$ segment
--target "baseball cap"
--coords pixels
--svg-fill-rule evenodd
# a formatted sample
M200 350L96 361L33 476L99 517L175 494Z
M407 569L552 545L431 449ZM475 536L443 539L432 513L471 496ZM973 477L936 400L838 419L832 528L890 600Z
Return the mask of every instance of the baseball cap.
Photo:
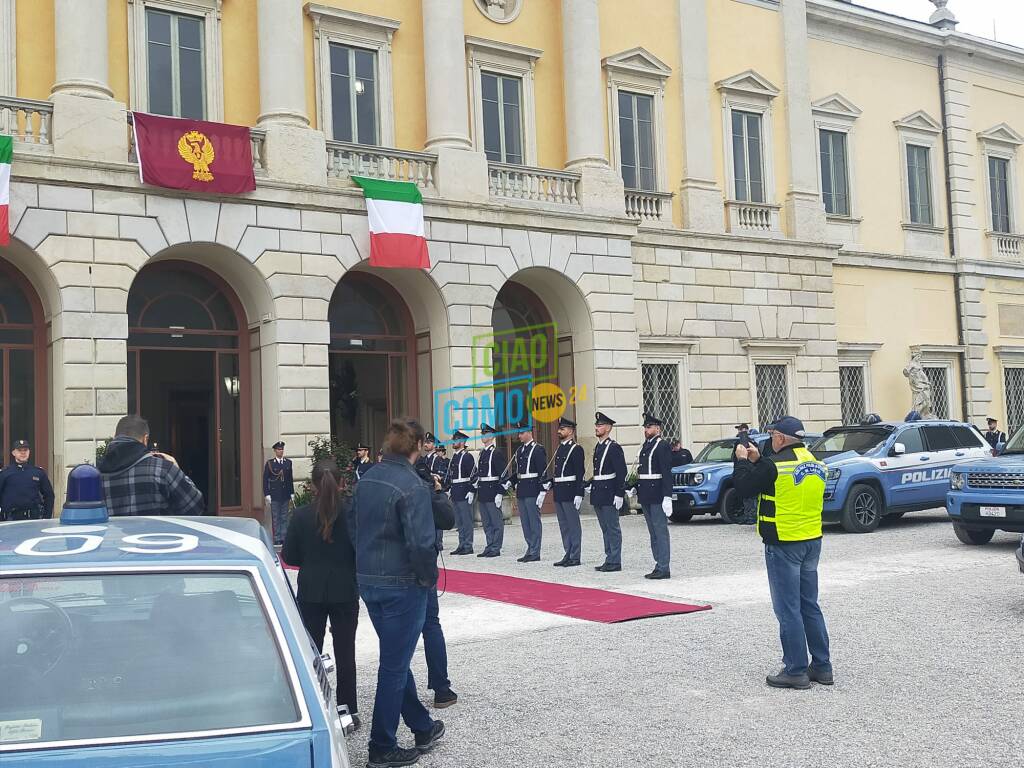
M769 431L776 431L791 437L802 438L805 434L805 428L803 422L795 417L786 415L782 417L768 427Z

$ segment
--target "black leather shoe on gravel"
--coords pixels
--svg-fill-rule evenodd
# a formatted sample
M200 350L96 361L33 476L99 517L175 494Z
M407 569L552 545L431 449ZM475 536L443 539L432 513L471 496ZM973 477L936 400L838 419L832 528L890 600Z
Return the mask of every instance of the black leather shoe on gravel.
M445 733L445 726L442 720L435 720L430 731L414 733L416 748L420 753L426 753L432 750L435 745L442 739Z
M434 702L433 706L437 709L447 708L457 703L458 699L458 695L453 690L449 689L447 691L441 692L435 692Z
M786 675L784 670L774 675L768 675L766 678L767 685L774 688L784 688L801 690L805 690L811 687L810 677L806 674L798 675Z
M834 679L833 672L829 670L821 670L811 667L808 671L808 675L810 680L817 683L830 686L834 684Z
M370 750L367 768L398 768L416 764L419 759L420 751L416 748L405 749L400 747L397 747L385 753L376 753Z
M664 571L655 570L650 573L644 575L646 579L656 580L667 579L671 578L670 572Z

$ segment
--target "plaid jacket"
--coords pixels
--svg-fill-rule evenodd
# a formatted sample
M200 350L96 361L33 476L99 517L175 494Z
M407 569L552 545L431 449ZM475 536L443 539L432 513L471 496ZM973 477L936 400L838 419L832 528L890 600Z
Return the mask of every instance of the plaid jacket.
M166 459L152 455L139 443L135 443L141 451L140 456L129 464L109 472L109 462L100 461L99 465L102 475L105 499L109 515L114 516L202 515L206 512L203 495L180 468ZM136 446L126 447L132 450Z

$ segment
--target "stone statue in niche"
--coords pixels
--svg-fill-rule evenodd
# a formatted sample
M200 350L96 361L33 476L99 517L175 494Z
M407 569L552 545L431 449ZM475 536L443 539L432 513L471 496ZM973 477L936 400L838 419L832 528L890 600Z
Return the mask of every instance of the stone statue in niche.
M909 364L903 369L903 374L908 380L912 395L912 411L916 411L922 419L934 418L934 407L933 388L921 362L920 353L914 353Z

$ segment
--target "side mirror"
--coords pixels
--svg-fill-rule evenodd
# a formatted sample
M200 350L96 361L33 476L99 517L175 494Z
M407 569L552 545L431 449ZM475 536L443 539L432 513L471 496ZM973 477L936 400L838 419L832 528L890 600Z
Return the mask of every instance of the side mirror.
M906 454L906 446L902 443L897 442L893 446L891 451L891 455L896 456L900 456Z

